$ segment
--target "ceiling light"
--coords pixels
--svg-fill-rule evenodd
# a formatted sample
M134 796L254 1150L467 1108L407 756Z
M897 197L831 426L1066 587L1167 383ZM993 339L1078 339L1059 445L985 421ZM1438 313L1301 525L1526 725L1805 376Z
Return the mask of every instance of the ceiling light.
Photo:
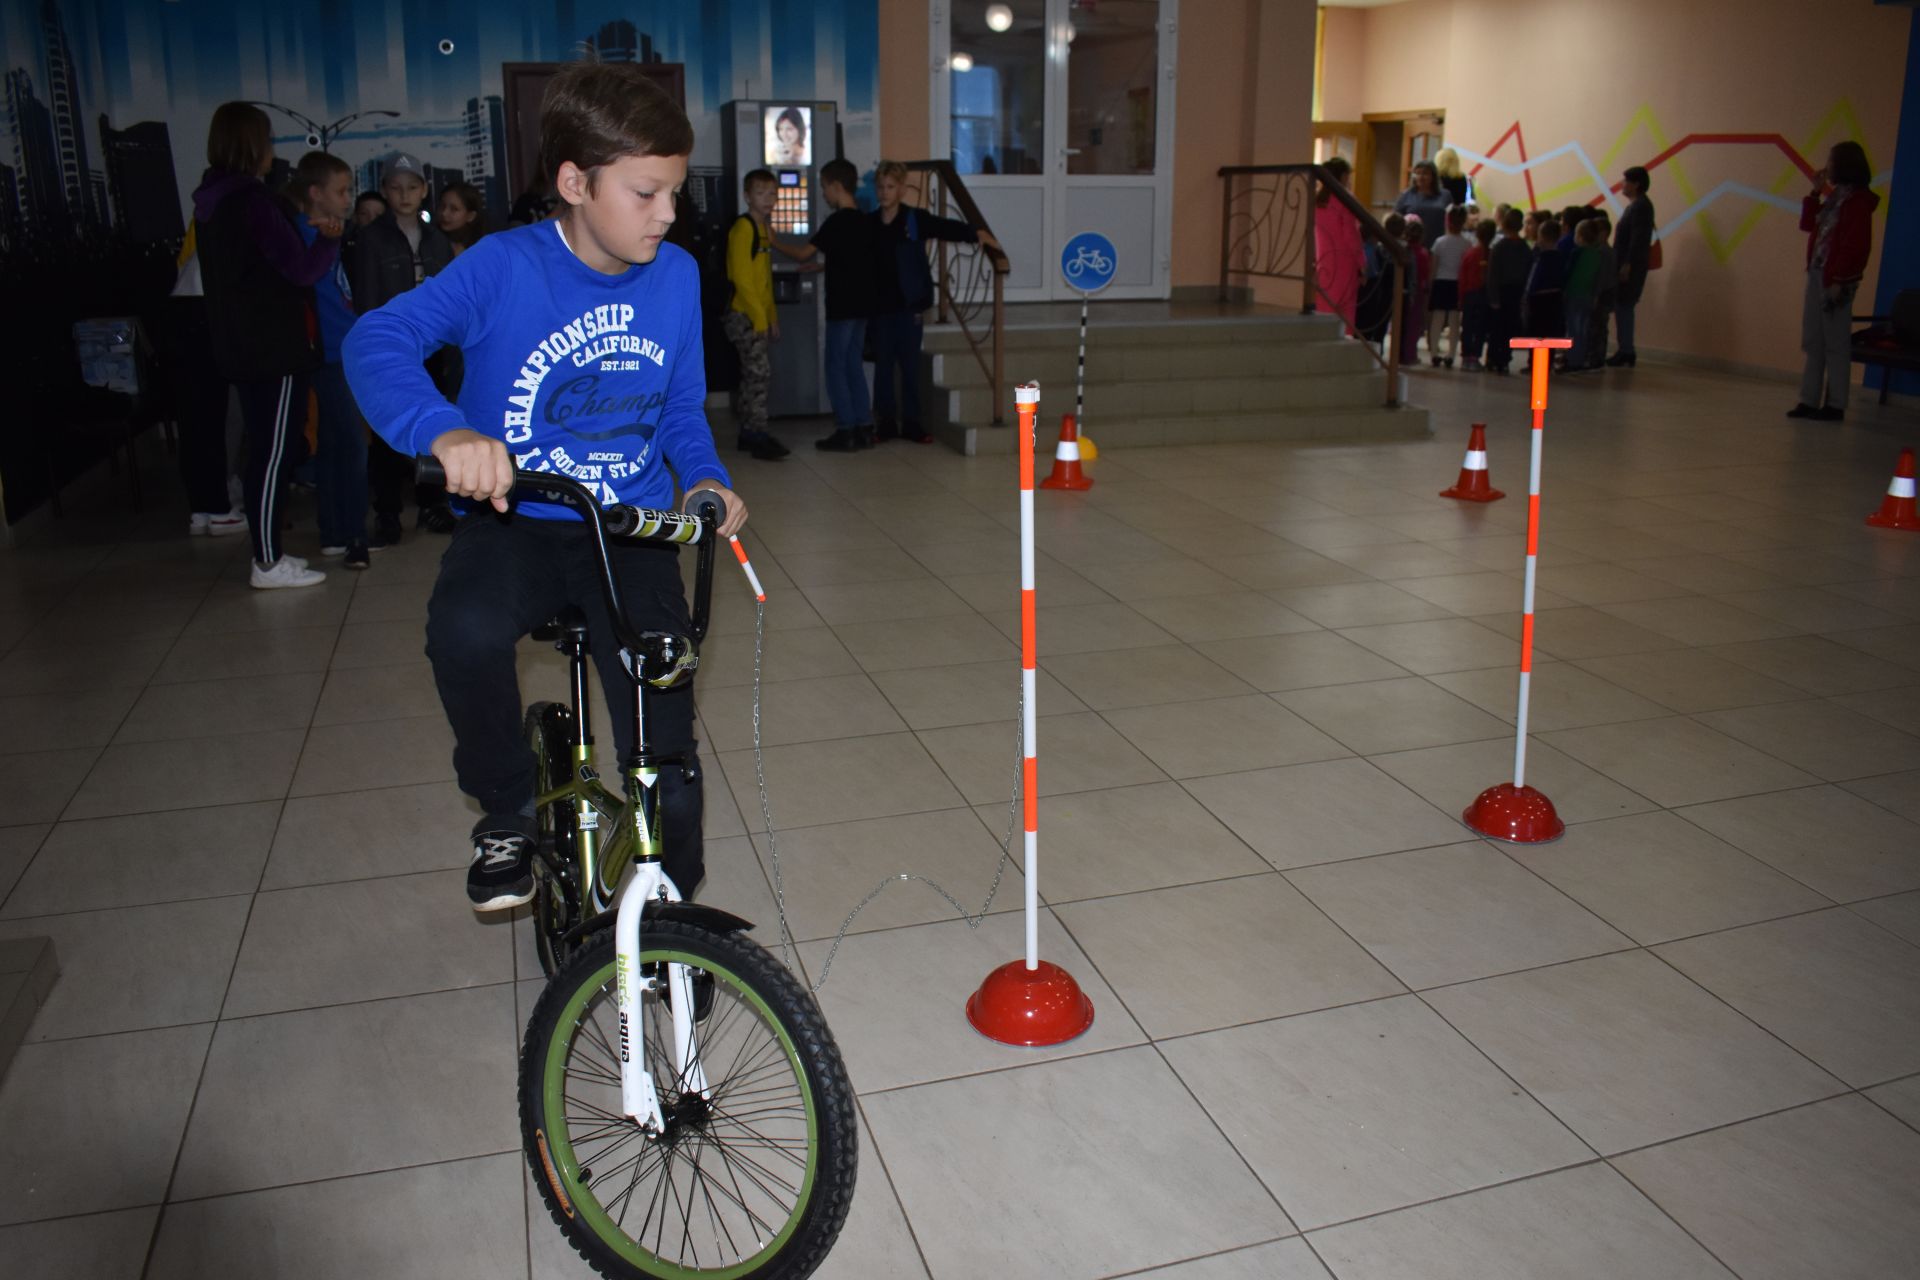
M974 67L974 60L971 54L964 52L958 52L951 57L951 66L953 71L959 73L970 72Z
M985 20L988 27L996 33L1004 33L1011 28L1014 16L1010 6L1004 3L996 3L988 6L985 13Z

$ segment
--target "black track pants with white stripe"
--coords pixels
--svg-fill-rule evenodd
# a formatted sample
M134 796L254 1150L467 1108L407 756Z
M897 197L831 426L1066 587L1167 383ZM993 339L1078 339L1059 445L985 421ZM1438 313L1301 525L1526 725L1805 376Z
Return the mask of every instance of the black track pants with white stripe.
M244 473L245 511L249 521L255 559L266 566L280 558L280 526L284 521L285 478L297 458L306 456L303 434L307 413L308 377L304 373L268 380L235 383L246 433L246 461Z

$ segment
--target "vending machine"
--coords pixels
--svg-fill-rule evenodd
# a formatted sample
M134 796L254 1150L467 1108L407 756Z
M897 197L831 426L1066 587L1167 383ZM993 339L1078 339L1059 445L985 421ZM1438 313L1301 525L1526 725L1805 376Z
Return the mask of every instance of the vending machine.
M835 103L783 100L735 100L722 105L723 160L727 174L728 222L745 211L740 180L756 167L772 171L777 187L770 228L776 241L796 246L806 243L830 211L820 192L819 167L840 154ZM823 372L825 336L824 276L814 272L802 272L794 261L775 253L773 263L775 304L782 336L769 350L772 373L768 404L769 416L813 416L831 412Z

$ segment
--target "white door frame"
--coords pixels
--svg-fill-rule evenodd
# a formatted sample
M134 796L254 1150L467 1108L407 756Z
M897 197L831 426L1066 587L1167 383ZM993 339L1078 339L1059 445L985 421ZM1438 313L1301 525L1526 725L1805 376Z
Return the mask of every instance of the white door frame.
M1067 175L1066 170L1069 0L1048 0L1043 140L1049 166L1042 175L972 175L965 179L982 186L1042 188L1047 209L1045 246L1039 288L1007 288L1006 300L1020 302L1078 298L1061 277L1057 264L1062 247L1080 228L1067 226L1067 193L1073 186L1142 187L1154 192L1153 267L1151 285L1112 285L1100 294L1105 298L1167 299L1171 292L1171 249L1177 53L1178 0L1159 0L1156 102L1155 172L1151 175ZM951 9L956 0L929 0L930 96L930 155L941 158L951 155Z

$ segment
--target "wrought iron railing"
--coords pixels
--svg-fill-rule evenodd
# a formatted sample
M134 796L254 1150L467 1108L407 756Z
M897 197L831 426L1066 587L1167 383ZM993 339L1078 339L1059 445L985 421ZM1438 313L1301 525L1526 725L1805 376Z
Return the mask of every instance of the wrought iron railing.
M992 425L1004 426L1004 405L1008 394L1004 371L1004 281L1011 264L1002 250L982 244L957 244L945 241L929 241L930 266L936 285L937 321L956 322L991 389ZM906 169L920 177L920 206L949 218L956 207L961 218L976 228L992 231L953 164L947 160L905 161Z
M1220 294L1225 301L1237 276L1299 281L1301 288L1301 314L1313 314L1327 295L1318 286L1315 241L1317 194L1323 187L1358 221L1363 233L1381 245L1394 270L1374 275L1356 301L1356 316L1346 318L1386 376L1386 406L1395 407L1399 404L1399 372L1406 290L1403 283L1411 259L1404 244L1390 235L1382 223L1340 183L1315 164L1224 166L1218 172L1224 186L1220 258ZM1377 348L1383 322L1386 341L1384 358Z

